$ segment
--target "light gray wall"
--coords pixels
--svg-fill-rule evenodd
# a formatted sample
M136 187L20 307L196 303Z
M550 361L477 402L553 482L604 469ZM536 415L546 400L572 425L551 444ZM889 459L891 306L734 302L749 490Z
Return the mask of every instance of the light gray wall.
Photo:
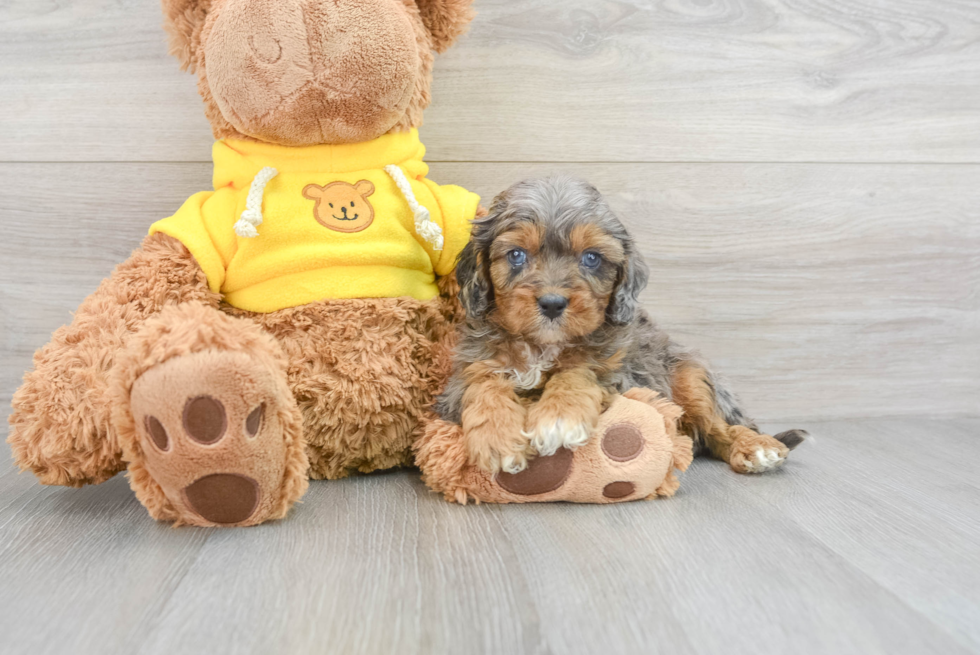
M980 413L980 27L980 4L958 0L864 0L846 3L811 0L476 1L480 14L462 43L437 61L434 100L422 132L435 181L466 185L489 199L518 177L561 169L589 178L603 190L641 241L653 273L644 301L663 325L713 359L759 418L774 419L920 414L973 415ZM6 405L34 350L138 243L150 222L173 212L188 195L209 185L210 136L193 80L167 57L158 4L149 0L16 0L0 5L0 400Z

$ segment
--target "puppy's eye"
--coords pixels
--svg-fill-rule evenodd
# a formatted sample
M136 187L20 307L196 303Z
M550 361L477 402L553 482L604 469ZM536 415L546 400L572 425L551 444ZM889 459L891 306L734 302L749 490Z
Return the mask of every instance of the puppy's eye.
M329 203L330 208L333 208L334 207L333 203Z
M506 256L508 261L512 266L517 267L521 266L527 261L527 255L525 251L519 248L508 251Z
M595 269L602 263L602 257L598 253L590 251L583 254L581 258L581 265L589 269Z

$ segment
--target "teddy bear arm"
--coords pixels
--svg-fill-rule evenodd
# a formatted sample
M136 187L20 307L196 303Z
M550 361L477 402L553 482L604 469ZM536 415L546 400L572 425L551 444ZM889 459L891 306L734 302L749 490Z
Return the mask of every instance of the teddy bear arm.
M205 276L186 248L172 237L158 234L146 238L141 246L105 280L78 308L71 323L58 329L50 341L34 355L34 369L26 374L22 385L14 395L8 441L20 469L32 471L43 483L70 486L101 483L125 468L112 427L110 377L116 360L127 339L149 318L166 306L187 302L195 302L217 307L219 296L209 290Z

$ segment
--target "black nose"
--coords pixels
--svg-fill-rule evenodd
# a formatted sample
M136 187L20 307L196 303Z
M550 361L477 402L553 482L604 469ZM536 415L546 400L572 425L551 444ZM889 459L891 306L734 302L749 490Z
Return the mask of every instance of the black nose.
M548 294L538 299L538 304L542 313L550 319L554 319L560 316L568 305L568 301L565 297L555 294Z

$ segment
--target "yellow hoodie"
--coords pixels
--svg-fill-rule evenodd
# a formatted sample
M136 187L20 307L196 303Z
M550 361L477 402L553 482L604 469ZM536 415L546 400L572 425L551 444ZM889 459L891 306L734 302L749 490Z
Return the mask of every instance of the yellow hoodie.
M458 255L467 242L480 197L455 185L439 186L425 178L429 167L422 161L425 150L415 129L407 133L389 134L367 143L292 147L233 140L218 141L213 148L215 191L194 194L175 215L152 224L149 234L164 233L182 241L201 266L213 291L222 293L229 305L255 312L269 312L325 299L410 296L425 301L438 295L434 276L451 273ZM431 224L419 226L418 206L431 217Z

